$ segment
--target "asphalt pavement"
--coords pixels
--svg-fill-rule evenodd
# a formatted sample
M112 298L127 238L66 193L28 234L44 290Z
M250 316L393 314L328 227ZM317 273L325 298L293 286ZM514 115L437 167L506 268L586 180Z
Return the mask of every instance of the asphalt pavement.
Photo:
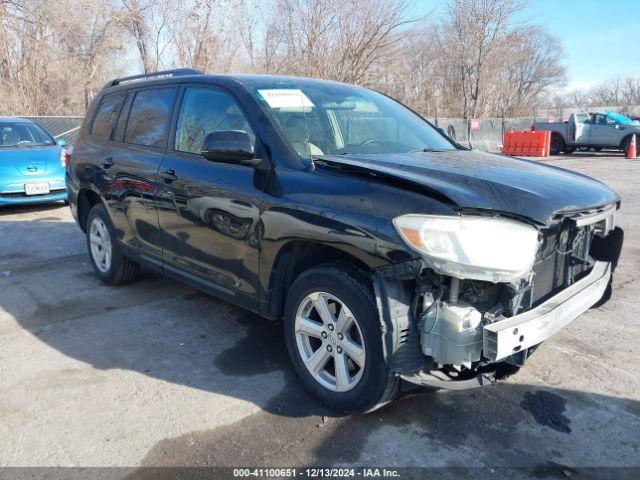
M154 477L162 471L143 468L163 466L332 466L439 467L439 476L496 478L517 475L535 478L596 478L623 473L605 467L640 467L640 281L640 160L627 160L619 156L576 154L544 161L596 177L613 187L622 197L623 206L617 218L625 233L625 243L609 302L584 314L538 349L523 370L501 385L468 391L427 391L400 399L370 415L344 416L326 409L304 391L289 364L280 326L152 272L144 271L136 283L118 287L104 286L92 273L82 232L74 223L67 206L58 205L0 209L0 467L131 467L127 470L109 470L114 477Z

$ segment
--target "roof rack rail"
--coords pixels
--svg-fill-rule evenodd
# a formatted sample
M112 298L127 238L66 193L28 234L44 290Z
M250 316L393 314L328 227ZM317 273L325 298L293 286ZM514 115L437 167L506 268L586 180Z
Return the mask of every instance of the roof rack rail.
M168 70L146 73L114 79L107 83L106 87L112 87L120 84L126 82L151 78L191 75L198 75L206 73L201 70L193 68L179 68L177 69Z

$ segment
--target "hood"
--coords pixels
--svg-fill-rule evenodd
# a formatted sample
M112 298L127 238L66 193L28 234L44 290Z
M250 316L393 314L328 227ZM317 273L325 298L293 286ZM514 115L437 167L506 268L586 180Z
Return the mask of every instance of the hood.
M60 167L60 147L56 145L52 146L25 148L0 148L0 170L4 171L4 175L9 175L9 171L14 168L21 174L26 176L43 175L49 170Z
M584 175L542 163L522 159L467 150L421 153L324 156L318 158L320 167L324 163L329 167L338 167L347 172L351 169L361 172L375 173L400 179L443 197L460 209L479 209L496 211L531 219L538 223L549 224L557 213L592 208L619 201L617 194L603 183Z

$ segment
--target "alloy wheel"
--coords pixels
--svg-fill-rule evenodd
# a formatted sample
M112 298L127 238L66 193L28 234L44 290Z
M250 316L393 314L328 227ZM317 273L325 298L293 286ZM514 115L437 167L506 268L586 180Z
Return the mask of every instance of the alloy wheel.
M98 270L103 273L107 273L111 267L112 253L112 247L109 232L103 220L96 216L91 223L89 231L89 239L91 255Z
M305 366L314 379L325 388L335 392L343 392L351 390L359 383L365 369L366 351L361 329L356 318L345 304L335 296L324 292L313 292L305 297L299 304L295 319L295 335L298 352Z

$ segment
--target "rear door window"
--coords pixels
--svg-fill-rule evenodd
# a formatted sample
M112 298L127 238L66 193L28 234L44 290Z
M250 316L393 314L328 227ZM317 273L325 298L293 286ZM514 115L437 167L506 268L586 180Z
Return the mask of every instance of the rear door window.
M90 130L90 135L98 139L103 140L109 138L124 97L123 93L106 95L102 98L95 114Z
M170 118L177 88L158 88L138 91L135 96L127 122L124 140L127 143L153 147L163 147L165 135Z

